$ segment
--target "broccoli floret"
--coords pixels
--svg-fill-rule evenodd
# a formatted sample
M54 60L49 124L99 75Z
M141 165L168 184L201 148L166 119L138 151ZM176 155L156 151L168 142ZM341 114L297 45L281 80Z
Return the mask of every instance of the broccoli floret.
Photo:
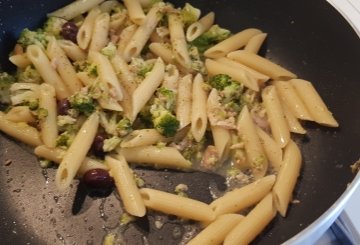
M121 140L122 139L116 136L114 136L112 137L104 140L103 149L104 152L109 152L113 150L120 144Z
M150 72L153 68L154 64L152 63L142 62L142 63L138 65L137 76L142 77L140 78L145 78L147 73Z
M117 128L120 136L124 136L128 134L132 131L132 125L131 121L127 118L126 119L125 117L121 119L117 124Z
M221 91L226 87L232 84L232 82L231 77L225 74L218 74L210 78L208 82L211 86L219 91Z
M72 108L75 109L81 113L86 114L84 115L89 115L95 111L96 106L95 102L92 97L90 97L85 91L81 91L73 95L69 98L70 103Z
M156 110L152 110L152 121L155 129L163 135L167 137L171 137L175 135L179 127L180 123L172 113L165 109L161 108Z
M200 10L194 7L190 4L188 3L187 2L181 11L181 15L183 22L186 25L184 26L188 26L191 24L195 22L199 19L201 12Z
M52 16L48 18L43 27L44 32L49 33L47 34L53 35L57 38L63 37L61 35L62 26L68 21L65 19L53 16Z
M221 92L224 99L224 103L226 103L235 99L240 99L241 95L243 91L243 87L242 84L236 82L232 80L230 85L226 86Z
M37 113L38 118L41 120L41 119L45 119L48 115L48 110L44 108L38 108Z
M10 92L9 90L12 84L16 81L15 77L12 76L5 72L0 72L0 103L7 104L11 103L10 98Z
M203 53L208 49L218 43L224 40L229 37L232 34L229 30L221 28L217 25L213 25L209 30L191 42L191 44L197 47L199 52L202 54Z
M41 29L39 29L35 31L30 31L30 30L26 28L21 32L20 37L17 42L19 44L25 49L28 46L34 44L38 45L44 48L46 48L48 42L47 38L47 34Z
M157 90L157 98L155 99L155 103L157 104L161 104L164 108L170 111L172 111L175 109L176 99L176 95L174 91L166 88L164 87L162 87Z
M101 50L101 53L109 58L111 58L116 55L117 48L114 43L110 42L109 43L109 44Z
M66 131L65 131L57 137L56 143L57 147L68 148L70 146L74 139L75 135Z
M31 65L29 65L23 71L19 71L17 75L18 79L18 82L33 83L39 84L43 81L38 71Z
M74 62L74 65L76 72L85 72L91 77L97 77L98 75L97 66L94 64L90 63L87 61L76 61L78 62Z

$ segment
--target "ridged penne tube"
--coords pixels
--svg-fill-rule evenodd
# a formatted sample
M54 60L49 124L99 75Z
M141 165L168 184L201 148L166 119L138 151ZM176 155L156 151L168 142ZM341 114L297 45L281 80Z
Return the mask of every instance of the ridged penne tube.
M228 157L229 152L231 143L231 134L229 129L224 128L220 126L211 126L211 130L214 142L214 145L216 149L218 155L221 162L225 161Z
M167 139L159 133L156 129L141 129L139 130L135 130L126 136L122 141L120 145L120 146L124 148L131 147L135 147L142 146L151 145L155 144L159 142L163 142Z
M281 165L282 161L282 154L283 156L282 150L278 144L277 144L273 138L265 132L259 127L257 125L256 129L261 143L268 159L271 165L275 171L278 171Z
M258 203L243 220L234 227L226 237L223 244L226 245L231 245L248 244L255 239L256 236L269 224L276 214L276 210L273 205L273 199L271 194L269 194Z
M179 14L169 14L168 17L169 28L170 34L170 38L175 59L180 65L187 69L191 69L191 61L187 47L187 43L185 37L184 28L182 20Z
M48 84L44 83L40 85L39 108L46 110L46 116L40 119L41 137L42 141L46 146L51 147L56 147L56 140L58 135L57 118L57 104L55 96L55 88Z
M57 40L58 44L62 49L65 53L68 58L73 61L81 61L86 59L87 55L88 54L84 51L77 45L71 41L69 40Z
M76 71L67 57L65 53L58 44L55 38L51 38L47 46L47 50L46 51L48 56L51 60L51 61L56 63L56 69L62 79L64 83L67 87L71 95L77 92L82 88L82 84L81 83L76 75Z
M259 72L269 76L270 77L275 80L287 80L298 77L295 74L287 70L279 65L274 63L269 60L258 55L244 50L237 50L239 51L235 51L228 54L227 57L243 64Z
M98 52L93 51L89 51L89 59L93 61L97 66L97 68L99 76L101 82L108 86L111 92L110 93L113 98L118 101L121 101L123 98L123 93L122 88L114 70L110 62L107 58L107 57Z
M91 41L91 39L93 35L93 31L96 19L101 13L101 10L97 7L96 7L91 10L90 10L85 19L83 23L80 27L77 34L77 42L80 48L84 50L87 49Z
M339 125L335 118L334 118L332 114L328 109L326 105L314 87L311 82L300 79L293 79L290 83L294 86L297 93L300 97L306 106L312 117L317 123L330 127L338 127Z
M191 111L192 105L191 107L192 99L192 76L193 75L189 74L180 79L178 85L178 90L176 104L176 117L180 124L180 129L186 126L191 123Z
M109 40L108 39L108 35L110 27L110 15L107 13L100 13L95 19L93 30L90 43L89 50L94 51L99 51L107 45Z
M111 63L113 66L116 73L117 73L123 87L129 94L132 94L135 90L137 86L134 75L130 70L127 63L124 60L119 54L115 54L113 58L111 59Z
M16 66L20 68L26 68L29 64L30 66L31 62L27 57L25 53L23 54L18 54L12 55L9 57L9 61Z
M132 118L136 118L137 115L143 107L148 101L154 93L161 83L164 77L165 70L165 66L161 58L158 58L153 68L149 73L136 89L132 95L133 110L132 114Z
M149 46L150 51L156 55L157 56L161 57L164 61L165 63L172 64L174 63L174 58L172 50L165 44L163 43L151 43Z
M195 77L193 82L192 91L192 98L191 121L191 132L194 138L197 142L200 142L204 135L207 127L207 111L206 107L207 99L207 92L204 90L205 84L202 76L199 72Z
M184 169L189 169L192 164L182 156L180 152L176 149L172 147L143 146L138 147L124 148L118 149L118 152L124 156L126 160L130 163L135 163L154 166L156 168L161 168Z
M291 140L286 147L284 151L284 157L283 162L280 168L273 190L274 201L276 208L283 217L285 217L287 211L288 205L292 198L292 194L296 184L298 176L300 175L301 163L302 160L301 153L297 145Z
M13 107L6 113L4 118L7 120L14 122L26 122L24 123L34 122L35 120L35 119L31 111L28 106L16 106L14 107Z
M226 236L244 217L244 216L237 214L225 214L218 217L204 229L199 233L191 240L186 244L189 245L217 245L221 244L224 240Z
M222 57L215 60L215 61L219 62L237 69L239 70L243 70L246 72L255 79L257 80L259 85L261 85L263 84L270 79L270 77L259 72L240 63L225 57Z
M131 20L131 21L139 25L143 24L144 21L146 16L145 15L140 3L138 0L123 0L124 4L126 7L128 11L129 16Z
M66 152L66 151L60 148L50 148L44 145L38 145L34 150L35 155L39 157L44 158L53 162L57 164L60 164ZM86 157L82 163L78 171L78 175L82 176L84 174L88 171L94 169L101 169L108 170L108 167L104 164L94 159L87 157Z
M233 190L226 193L221 197L213 201L210 206L214 211L217 216L228 213L236 213L241 211L246 208L251 206L257 203L270 192L274 184L276 179L275 175L268 175L268 176L261 178L254 182L245 186L240 188L236 188Z
M158 21L160 20L159 9L159 8L155 6L155 7L151 8L143 22L143 24L139 26L127 44L125 48L123 53L123 57L126 62L130 61L132 57L136 57L139 56L146 43L149 39L151 34L154 30L157 25Z
M246 87L251 89L255 91L259 91L259 87L257 82L255 78L250 75L249 73L244 70L240 70L232 66L227 65L210 59L206 59L205 64L209 74L214 75L220 74L224 74L229 75L233 79L238 82L243 84Z
M273 83L275 86L278 94L281 99L296 117L303 120L308 120L312 121L313 120L305 105L290 82L286 81L276 81Z
M0 130L2 131L8 135L26 144L33 146L37 146L43 144L40 137L40 134L36 128L32 127L27 124L23 122L13 122L9 120L5 119L5 114L2 112L0 112Z
M26 51L27 56L31 61L41 76L45 83L47 83L51 85L55 88L56 92L56 95L58 99L62 99L66 98L70 96L70 94L67 88L61 78L51 64L48 58L44 52L39 46L35 45L29 45L27 48L27 53Z
M285 103L285 102L282 103L282 107L284 114L285 118L287 122L290 132L295 133L302 134L306 134L306 131L302 126L299 121L293 114Z
M57 170L55 180L56 186L59 191L65 191L69 186L76 175L90 148L95 137L99 124L99 117L97 113L93 113L84 123L76 135L72 143L69 148L66 152Z
M248 164L252 171L252 173L256 179L263 177L265 175L268 168L268 161L265 154L264 150L257 133L255 125L248 110L247 106L244 106L239 116L237 124L238 135L239 135L244 143L246 155L247 160Z
M154 210L188 219L200 221L211 221L215 219L215 215L211 208L205 203L196 200L165 192L153 189L147 188L141 188L140 192L143 199L146 207Z
M142 217L145 215L146 211L145 205L135 181L134 176L126 161L122 155L117 155L116 159L112 157L108 156L105 157L105 162L108 166L110 171L110 175L114 178L116 187L123 203L125 208L126 212L134 216L138 217Z
M118 43L117 44L117 51L122 57L125 49L127 45L128 44L135 33L138 27L137 25L133 24L123 29L120 34Z
M64 7L57 10L48 14L48 16L53 16L61 18L68 20L70 20L88 11L99 4L103 2L105 0L82 0L80 1L76 1L69 4Z
M194 40L205 32L212 26L214 22L215 16L214 12L209 12L209 13L196 22L193 23L187 28L186 33L186 38L188 42L190 42Z
M290 135L289 128L282 109L281 103L276 91L275 87L272 85L267 87L262 91L262 95L263 103L265 107L272 134L273 137L278 144L282 148L286 146L290 139Z
M229 52L237 50L245 46L250 39L254 36L261 33L261 31L257 29L251 28L242 31L234 35L219 43L205 51L204 55L209 58L217 58L222 57L228 54Z
M244 50L245 50L252 53L258 53L267 36L267 34L265 33L260 33L256 35L249 39L248 43L245 45Z

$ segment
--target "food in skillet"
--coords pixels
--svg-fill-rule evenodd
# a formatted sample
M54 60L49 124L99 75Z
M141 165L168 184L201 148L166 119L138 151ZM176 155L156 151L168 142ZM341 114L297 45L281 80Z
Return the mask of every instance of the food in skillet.
M35 153L41 160L42 168L54 163L59 165L56 175L56 184L59 191L67 190L74 178L83 176L86 183L94 188L109 188L114 181L126 212L131 216L143 217L149 209L208 224L189 244L247 244L257 236L278 212L285 217L301 166L301 154L298 147L290 137L291 133L303 134L307 133L298 120L314 121L322 125L334 127L338 124L310 82L298 78L295 74L257 54L267 35L260 30L251 27L236 34L214 24L215 13L204 13L187 3L182 9L160 1L142 1L124 0L123 4L115 1L88 0L75 2L50 14L44 26L37 30L23 29L9 60L19 68L14 76L1 72L1 103L9 105L0 115L0 130L27 144L35 146ZM173 194L145 187L132 170L139 164L161 169L197 170L215 172L227 177L228 192L208 204L186 197L186 186L180 186Z

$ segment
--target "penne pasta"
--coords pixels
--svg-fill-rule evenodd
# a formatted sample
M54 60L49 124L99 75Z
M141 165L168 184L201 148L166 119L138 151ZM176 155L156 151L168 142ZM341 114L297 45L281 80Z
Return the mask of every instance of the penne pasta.
M172 50L164 43L154 43L154 42L149 45L149 50L157 56L160 57L164 60L165 63L172 64L174 63L174 58L175 60Z
M226 129L220 126L211 126L211 130L214 142L215 147L219 157L220 161L221 162L225 161L228 157L230 149L231 141L231 134L229 129Z
M192 23L188 28L186 31L186 38L188 42L190 42L194 40L208 30L212 26L214 22L215 16L214 12L209 12L209 13L196 22Z
M9 61L16 66L20 68L25 68L29 65L31 65L31 62L27 57L25 53L23 54L16 54L12 55L9 57Z
M180 124L180 129L183 128L189 124L190 124L191 120L192 96L191 97L192 91L192 76L193 75L189 74L180 79L178 86L177 98L176 103L176 117L178 120Z
M62 49L65 53L68 58L73 61L81 61L86 59L87 55L88 54L84 51L77 45L71 41L69 40L57 40L58 44Z
M267 34L265 33L260 33L250 38L247 44L245 45L244 50L253 53L258 53L263 43L267 36Z
M191 132L197 142L200 142L204 135L207 127L207 111L206 107L207 99L207 93L204 89L205 84L202 75L199 73L195 76L192 88L192 98L191 121Z
M76 39L78 44L80 48L84 50L87 49L87 48L91 41L93 34L94 27L96 19L101 13L101 12L100 8L96 7L92 9L91 9L87 15L83 23L80 27L78 31Z
M110 27L110 15L107 13L102 13L98 15L97 15L95 19L89 49L91 51L99 51L103 48L108 44L108 35Z
M123 0L124 3L128 11L129 16L132 22L133 22L138 25L142 25L144 22L146 17L139 1L140 0Z
M122 30L120 36L119 35L119 40L117 44L117 52L122 56L124 55L124 51L127 45L130 41L138 28L137 25L134 24L127 27Z
M64 7L57 10L48 14L48 16L53 16L68 20L70 20L88 11L99 4L105 0L82 0L80 1L76 1L69 4Z
M306 131L302 126L299 121L293 114L284 102L282 105L283 112L289 128L290 132L295 133L302 134L306 134Z
M4 118L7 120L14 122L26 122L24 123L34 122L35 120L35 119L31 111L28 106L14 106L16 107L12 107L5 115Z
M165 142L166 138L159 133L156 129L142 129L138 130L135 130L125 137L121 143L120 146L124 148L152 145L161 142Z
M124 60L119 54L115 54L113 58L112 56L111 63L112 65L116 73L117 73L123 87L127 92L128 94L132 94L135 90L137 86L134 75L130 70L127 63Z

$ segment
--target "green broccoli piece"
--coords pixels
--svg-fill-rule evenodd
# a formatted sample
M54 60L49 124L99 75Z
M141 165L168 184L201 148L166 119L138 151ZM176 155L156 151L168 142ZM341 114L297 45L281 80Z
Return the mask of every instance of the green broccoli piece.
M113 136L113 137L104 140L103 149L104 152L109 152L113 150L120 144L121 140L122 139L117 136Z
M33 110L37 110L39 105L39 100L37 99L32 99L32 100L25 102L24 105L28 106L30 110L35 111Z
M39 84L43 81L38 71L31 65L28 65L23 71L19 71L17 74L18 83L19 82L34 83Z
M70 133L67 131L65 131L57 137L56 144L57 147L68 148L70 146L74 139L75 135Z
M53 35L58 39L62 37L61 35L62 27L67 21L65 19L53 16L52 16L48 18L43 27L43 31L51 35Z
M5 104L10 104L10 92L9 90L11 86L16 80L13 76L5 72L0 72L0 103Z
M94 64L90 63L87 61L77 61L75 62L74 63L74 67L77 73L78 72L85 72L91 77L97 77L98 75L97 66Z
M140 67L139 68L137 72L137 76L144 78L145 78L147 73L151 71L153 68L154 64L146 63L144 62L142 66Z
M35 31L30 31L30 30L26 28L24 29L23 29L20 35L20 37L17 41L17 43L21 45L24 49L28 46L34 44L38 45L44 48L46 48L46 47L48 43L47 37L48 35L41 29L39 29Z
M174 91L166 88L164 87L162 87L158 89L156 94L157 96L156 100L155 98L155 103L160 104L166 109L170 111L172 111L175 109L176 101L176 95Z
M131 121L127 118L125 118L125 117L121 119L117 124L117 129L119 133L120 136L124 136L128 134L132 131L132 125Z
M222 95L224 99L224 103L226 103L235 99L240 99L241 96L243 91L243 87L242 84L239 83L232 80L231 79L231 84L225 87L222 91Z
M48 115L48 110L44 108L38 108L37 113L38 118L41 120L41 119L45 119Z
M220 42L228 38L231 34L229 30L221 28L217 25L213 25L209 30L191 42L191 45L196 46L201 54L203 54L206 50Z
M226 87L232 84L232 82L231 77L225 74L218 74L210 78L208 82L210 86L218 90L219 91L221 91Z
M101 53L109 58L111 58L116 55L117 48L114 43L110 42L109 43L109 44L101 50Z
M81 113L86 114L84 115L89 115L95 111L96 104L92 97L90 97L85 91L81 91L73 95L69 98L70 103L72 108L75 109Z
M199 19L201 12L200 10L192 6L192 5L188 3L187 2L181 11L181 15L183 22L186 25L184 26L188 26L195 22Z
M167 137L171 137L175 135L178 129L180 124L179 122L173 114L169 111L165 109L158 109L152 112L152 114L153 124L155 129L163 135Z

